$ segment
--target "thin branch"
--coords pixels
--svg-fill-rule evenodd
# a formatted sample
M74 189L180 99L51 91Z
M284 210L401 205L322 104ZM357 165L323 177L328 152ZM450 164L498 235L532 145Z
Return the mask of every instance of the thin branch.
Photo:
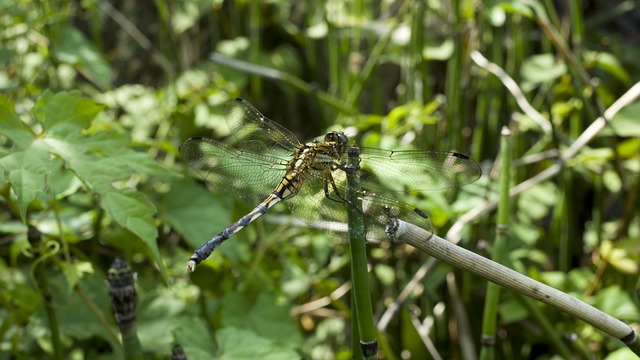
M531 105L518 85L502 68L486 59L478 50L472 50L470 54L471 59L479 66L496 75L503 84L512 95L524 113L536 123L542 130L546 134L551 133L552 129L548 119L543 116Z

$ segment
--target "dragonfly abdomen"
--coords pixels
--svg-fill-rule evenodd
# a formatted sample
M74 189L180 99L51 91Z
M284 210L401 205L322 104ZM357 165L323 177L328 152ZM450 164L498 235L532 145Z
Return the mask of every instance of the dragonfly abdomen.
M211 253L225 241L238 232L246 227L252 222L267 212L272 207L279 202L282 201L282 197L278 193L274 192L265 199L265 200L244 216L239 219L233 224L224 229L219 233L210 239L197 249L190 258L187 265L187 271L193 271L196 265L200 263L203 260L210 256Z

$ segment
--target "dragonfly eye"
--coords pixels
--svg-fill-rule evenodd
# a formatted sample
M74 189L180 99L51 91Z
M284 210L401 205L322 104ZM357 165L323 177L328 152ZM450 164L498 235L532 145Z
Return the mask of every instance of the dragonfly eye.
M326 142L331 142L336 143L339 147L343 148L346 147L347 143L348 143L348 139L344 133L338 132L330 132L325 135L324 140Z

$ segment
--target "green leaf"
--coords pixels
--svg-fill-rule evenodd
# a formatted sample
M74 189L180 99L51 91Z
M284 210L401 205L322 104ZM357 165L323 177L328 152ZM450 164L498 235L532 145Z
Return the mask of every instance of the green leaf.
M500 305L498 309L500 316L501 323L505 325L510 324L516 324L521 321L525 319L530 315L527 309L519 302L514 299L510 299L505 301Z
M532 9L526 4L519 0L493 0L486 3L483 7L485 10L490 12L490 14L495 16L495 11L494 7L502 8L505 12L509 13L518 14L530 19L533 19L534 15ZM493 19L492 25L497 26L502 22L497 22Z
M84 138L71 136L67 139L62 140L49 137L44 139L51 149L51 152L61 157L83 182L92 189L96 191L105 191L111 188L114 181L130 177L132 173L131 169L125 164L116 158L101 156L94 152L90 151L91 147L87 142L91 143L91 138Z
M165 219L187 242L194 249L198 247L212 235L231 224L228 212L220 202L216 200L212 194L201 186L191 179L180 179L171 183L171 189L167 196L167 205L163 212Z
M629 74L626 70L614 55L605 52L599 51L586 51L584 55L586 62L590 62L601 68L612 75L625 84L629 84L630 80Z
M188 322L194 320L187 316L185 312L186 303L181 299L176 298L175 294L169 294L162 290L159 294L148 294L144 301L138 305L138 331L141 342L146 350L151 350L154 348L164 347L169 350L172 336L171 333L177 326L184 325Z
M97 104L92 99L82 97L80 91L64 92L54 94L48 91L43 96L39 98L33 110L33 112L43 125L47 134L65 134L74 133L89 126L97 114L101 111L103 107Z
M640 117L637 116L640 111L640 101L637 101L621 109L609 122L603 131L598 136L611 136L634 137L640 137Z
M596 302L594 306L612 316L622 320L636 321L640 317L640 313L628 293L624 291L617 285L610 285L597 293L596 298Z
M45 190L46 186L46 177L52 169L52 158L45 143L39 139L32 142L30 146L24 150L18 151L11 153L0 160L0 166L7 174L7 179L17 197L20 214L23 221L26 221L26 214L29 203L35 199L37 195Z
M2 126L0 128L0 133L4 134L15 142L18 148L26 148L32 139L33 139L34 135L30 128L20 120L14 110L13 104L9 102L7 98L0 94L0 118L2 122Z
M157 230L153 220L153 216L156 212L156 208L154 204L149 201L145 195L132 189L123 189L121 190L113 189L101 194L101 205L113 218L117 223L137 236L144 241L161 270L162 274L165 274L165 268L159 253L156 242L157 236Z
M566 65L562 62L557 61L553 54L540 54L538 55L534 55L525 60L521 68L521 75L523 79L528 82L529 87L542 83L554 80L567 73Z
M275 296L263 293L259 295L256 303L252 305L239 293L234 292L226 295L223 301L223 307L222 322L227 326L252 330L258 335L278 342L281 347L294 347L300 345L302 340L297 325L289 315L289 309L284 306L278 305Z
M168 320L176 324L175 337L175 342L181 345L188 357L188 358L199 359L210 359L215 358L212 344L213 342L210 337L209 330L207 326L200 317L188 318L184 317L178 318L173 317Z
M214 7L220 7L222 4L222 0L217 0L213 1L209 0L198 0L192 1L179 2L173 5L174 8L171 9L171 24L175 34L180 34L194 25L201 17L210 12L211 12Z
M226 328L216 333L216 338L221 350L222 351L216 359L225 360L252 359L270 360L291 359L301 358L299 354L293 350L284 348L266 338L257 335L251 331L234 328ZM274 329L274 332L278 331Z
M77 293L68 294L68 285L61 273L49 276L49 290L52 296L52 301L56 310L60 329L65 336L77 339L90 339L95 336L107 342L115 352L121 354L117 336L113 336L113 328L105 327L103 322L99 321L96 316L104 317L108 323L111 316L111 308L107 291L103 278L98 277L95 273L82 277L77 287L82 292L82 296ZM44 329L39 329L45 337L49 337L50 329L42 311L38 321Z
M71 264L69 263L62 263L62 267L63 273L67 284L68 294L70 296L76 285L85 274L94 274L93 264L89 262L81 261L77 261Z
M109 64L104 57L102 53L89 41L85 37L80 31L73 27L67 26L63 26L60 30L58 40L53 42L53 54L61 61L75 66L86 76L103 89L107 89L111 88L111 82L113 75Z

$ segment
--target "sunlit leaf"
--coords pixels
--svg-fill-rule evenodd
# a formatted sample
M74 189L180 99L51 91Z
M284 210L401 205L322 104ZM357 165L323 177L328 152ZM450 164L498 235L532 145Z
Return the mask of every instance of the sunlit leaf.
M164 266L158 250L156 241L157 237L157 230L154 223L153 218L156 212L156 207L143 194L132 189L126 189L118 190L114 189L111 191L107 191L101 194L100 204L115 220L118 224L136 235L145 242L158 265L164 274Z
M13 104L9 102L9 100L0 94L0 119L2 119L2 126L0 126L0 134L3 134L11 139L16 143L18 148L23 148L27 146L29 142L33 139L34 135L30 128L20 120L16 113L15 113Z
M606 71L611 74L623 83L627 85L630 81L629 74L617 58L612 54L600 51L596 52L588 51L584 53L585 61L592 63L596 66L600 67Z
M7 179L16 195L21 216L26 221L27 208L30 202L34 200L38 194L44 191L46 187L46 177L52 169L51 162L51 156L45 143L39 139L32 142L30 146L24 150L14 152L0 159L0 166L7 174Z
M530 56L523 64L521 68L521 75L523 79L531 85L535 85L553 80L554 80L567 73L567 69L565 64L557 59L554 55L549 53L550 54L542 54Z
M97 114L103 107L97 104L91 99L83 97L79 91L55 93L46 92L39 99L34 107L33 112L42 123L47 134L66 134L70 132L76 132L81 129L88 127Z
M609 136L613 135L627 137L640 137L640 118L638 114L640 111L640 101L637 101L623 108L610 120L605 128L599 135L604 136Z

